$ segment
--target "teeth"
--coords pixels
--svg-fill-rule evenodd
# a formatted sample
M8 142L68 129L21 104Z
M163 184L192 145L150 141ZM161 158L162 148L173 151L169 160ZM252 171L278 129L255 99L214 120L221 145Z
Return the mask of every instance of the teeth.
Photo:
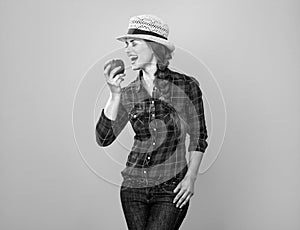
M132 61L134 61L139 57L135 56L131 56L130 59Z

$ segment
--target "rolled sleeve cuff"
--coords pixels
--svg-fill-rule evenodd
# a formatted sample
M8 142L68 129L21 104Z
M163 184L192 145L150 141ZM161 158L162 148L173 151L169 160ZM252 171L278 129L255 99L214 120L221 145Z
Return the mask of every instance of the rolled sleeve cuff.
M189 146L188 150L189 152L194 151L199 151L203 153L205 152L207 147L208 147L208 144L206 140L191 140Z
M97 143L101 146L106 146L108 145L116 138L113 131L113 127L114 121L108 118L104 113L104 109L102 109L101 115L98 122L96 126L96 131Z

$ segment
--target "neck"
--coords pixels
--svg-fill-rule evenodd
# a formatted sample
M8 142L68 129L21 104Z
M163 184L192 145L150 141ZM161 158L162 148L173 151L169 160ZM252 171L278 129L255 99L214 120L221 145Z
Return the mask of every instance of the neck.
M153 82L154 78L155 80L155 75L154 75L157 69L156 63L151 63L148 65L143 69L142 68L143 73L143 77L146 82Z

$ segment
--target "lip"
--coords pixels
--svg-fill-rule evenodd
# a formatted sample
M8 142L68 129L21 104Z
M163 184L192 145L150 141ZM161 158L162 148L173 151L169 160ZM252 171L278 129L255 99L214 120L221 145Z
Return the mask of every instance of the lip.
M139 57L136 55L129 55L128 57L131 59Z
M131 64L134 64L138 58L138 56L136 55L130 55L128 56L131 62Z

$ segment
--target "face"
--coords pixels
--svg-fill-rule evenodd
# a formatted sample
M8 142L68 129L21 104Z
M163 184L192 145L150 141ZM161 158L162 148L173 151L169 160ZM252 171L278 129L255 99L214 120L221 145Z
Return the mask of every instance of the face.
M156 59L154 55L152 50L144 40L140 39L137 39L129 38L125 40L125 51L131 62L132 69L134 70L145 69L150 65L156 64Z

